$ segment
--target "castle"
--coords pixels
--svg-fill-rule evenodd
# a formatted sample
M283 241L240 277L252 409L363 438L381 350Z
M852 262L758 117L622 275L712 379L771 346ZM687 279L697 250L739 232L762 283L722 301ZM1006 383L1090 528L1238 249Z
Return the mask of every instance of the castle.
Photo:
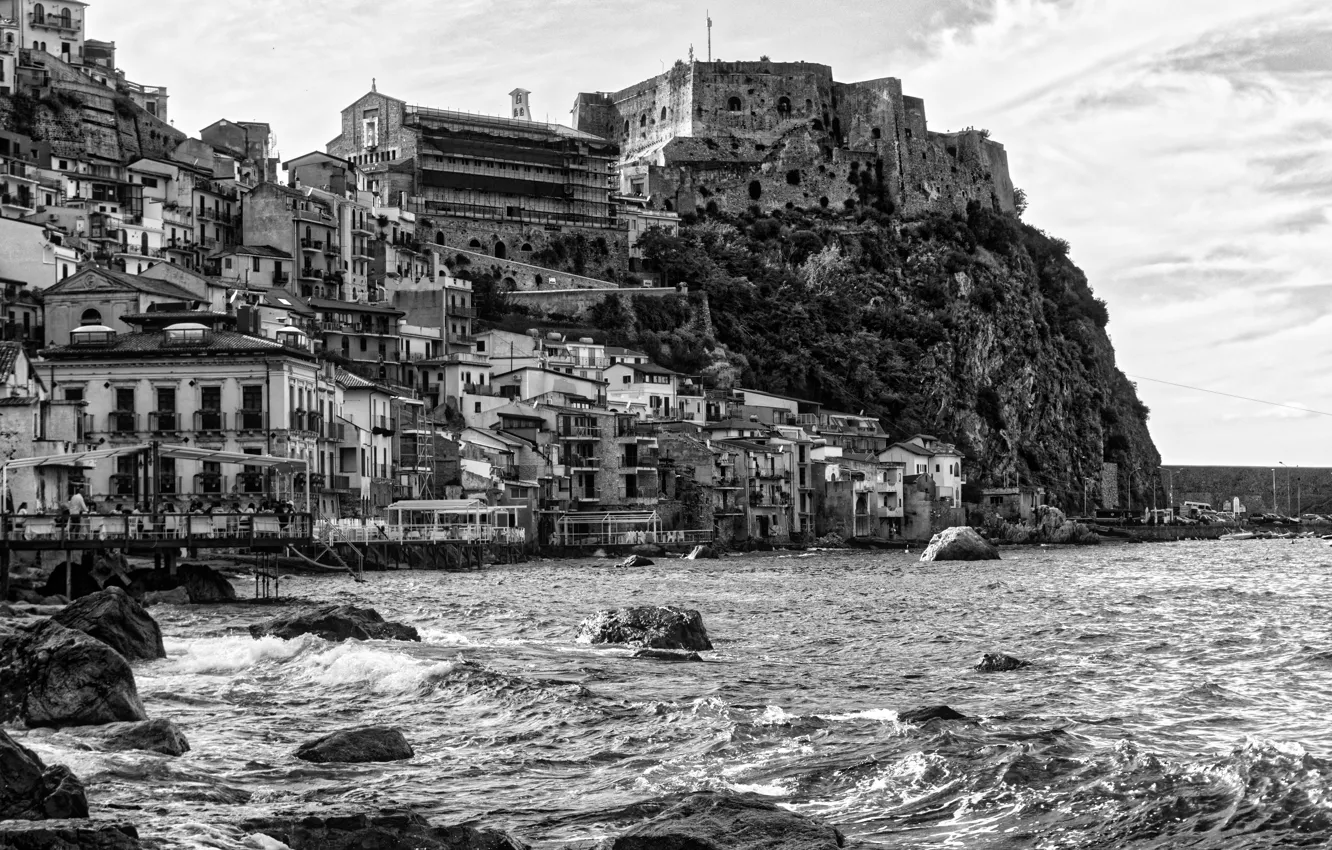
M835 82L830 66L801 62L762 62L678 62L669 71L614 93L580 93L573 104L574 128L619 144L620 194L645 197L653 208L687 212L713 204L722 209L850 206L857 203L908 213L961 209L973 200L1002 211L1014 210L1014 191L1003 146L978 129L939 134L928 130L923 99L903 95L901 81L892 77L854 83Z

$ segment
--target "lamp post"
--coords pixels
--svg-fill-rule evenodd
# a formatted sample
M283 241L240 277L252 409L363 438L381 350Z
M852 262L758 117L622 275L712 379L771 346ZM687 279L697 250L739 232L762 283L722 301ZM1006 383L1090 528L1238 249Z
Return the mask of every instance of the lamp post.
M1272 505L1273 513L1275 513L1277 509L1276 478L1276 472L1275 468L1271 468L1272 476Z
M1287 488L1288 492L1287 507L1287 515L1290 514L1290 468L1283 463L1285 462L1278 462L1279 466L1287 470ZM1274 508L1276 503L1275 483L1274 486Z
M1163 467L1157 467L1168 475L1169 489L1167 493L1168 503L1167 507L1173 518L1173 471Z

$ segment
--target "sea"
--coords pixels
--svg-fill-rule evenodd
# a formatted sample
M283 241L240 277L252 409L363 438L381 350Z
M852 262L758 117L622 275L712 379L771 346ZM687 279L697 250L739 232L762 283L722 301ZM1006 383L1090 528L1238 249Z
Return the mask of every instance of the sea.
M283 603L152 607L164 631L168 658L134 666L148 715L176 721L193 747L184 757L90 751L71 733L18 729L16 735L46 761L66 764L85 781L95 814L136 823L141 834L175 848L257 847L238 824L257 812L328 807L411 808L441 823L467 822L509 831L536 848L585 848L628 827L640 802L704 788L749 793L835 825L850 839L896 848L1267 848L1332 846L1332 549L1325 540L1303 539L1004 549L1001 562L920 563L917 552L775 552L620 569L609 559L543 560L464 573L409 571L285 579ZM601 607L677 605L699 610L715 648L698 664L633 659L629 649L578 642L578 623ZM252 639L247 626L306 603L366 605L421 630L421 643ZM397 726L417 751L411 761L369 765L314 765L292 758L298 744L335 730L368 723ZM900 722L906 709L944 704L967 716L966 721ZM1031 662L1022 670L984 674L973 667L988 652L1003 652Z

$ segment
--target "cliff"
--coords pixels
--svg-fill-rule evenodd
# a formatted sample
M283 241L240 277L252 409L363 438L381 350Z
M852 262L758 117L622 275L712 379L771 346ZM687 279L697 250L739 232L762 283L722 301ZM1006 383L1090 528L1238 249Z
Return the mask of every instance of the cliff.
M1153 470L1161 461L1147 429L1148 411L1115 363L1105 304L1094 296L1082 272L1069 260L1067 244L1009 216L972 204L967 215L932 215L905 221L867 210L857 218L824 210L688 218L679 238L653 232L645 242L646 253L672 283L683 281L705 298L687 298L673 308L629 309L612 303L594 312L594 321L628 343L639 345L678 370L817 401L832 409L877 415L895 438L924 431L956 443L966 454L969 479L983 486L1015 481L1043 484L1064 504L1080 506L1084 477L1099 477L1103 460L1118 463L1122 469ZM1133 489L1143 492L1139 474Z

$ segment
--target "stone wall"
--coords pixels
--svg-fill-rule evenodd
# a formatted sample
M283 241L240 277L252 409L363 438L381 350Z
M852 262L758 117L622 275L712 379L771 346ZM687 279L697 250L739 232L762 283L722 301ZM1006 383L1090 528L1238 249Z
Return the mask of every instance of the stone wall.
M576 318L611 294L623 296L626 301L626 307L632 310L632 303L628 301L629 296L642 296L654 298L681 297L681 293L676 288L608 289L583 289L519 291L508 294L510 303L526 307L531 313L549 316L555 314Z
M581 276L591 278L605 270L601 266L619 271L628 268L628 232L621 229L565 227L554 228L538 224L488 219L457 218L422 212L418 217L417 236L422 242L433 243L441 252L456 250L442 246L456 246L464 252L477 252L493 262L497 251L503 253L506 259L537 267L541 264L533 261L534 256L563 238L580 235L591 242L606 245L606 254L587 271L595 273ZM526 276L530 282L534 282L534 271ZM610 281L603 278L598 285L604 285Z
M587 277L507 259L501 259L478 251L443 245L435 246L440 252L442 261L450 264L455 273L466 270L476 274L489 274L499 279L507 289L512 281L512 289L518 293L540 288L567 289L616 289L615 284L599 279ZM457 261L459 257L466 258L466 263Z

